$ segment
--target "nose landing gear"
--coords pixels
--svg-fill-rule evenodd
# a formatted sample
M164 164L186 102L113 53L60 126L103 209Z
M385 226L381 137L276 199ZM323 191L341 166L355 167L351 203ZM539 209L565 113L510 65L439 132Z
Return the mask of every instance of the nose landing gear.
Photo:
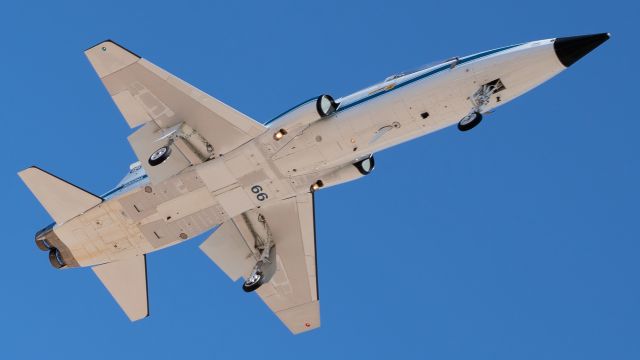
M488 83L484 84L469 98L473 105L471 112L460 120L458 124L458 129L461 131L466 131L470 130L479 124L482 120L482 114L486 105L489 104L492 95L505 89L505 87L499 78Z
M470 130L479 124L482 120L482 114L476 111L474 111L467 115L459 121L458 125L457 125L459 130L462 131L466 131Z

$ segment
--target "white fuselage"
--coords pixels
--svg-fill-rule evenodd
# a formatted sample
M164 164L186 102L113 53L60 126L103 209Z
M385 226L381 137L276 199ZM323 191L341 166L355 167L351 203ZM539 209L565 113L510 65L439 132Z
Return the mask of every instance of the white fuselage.
M469 98L482 84L500 78L506 89L499 93L500 103L496 102L496 96L483 110L488 111L511 100L552 77L566 68L557 60L551 39L524 44L486 55L481 54L460 58L457 66L452 68L449 62L381 83L337 100L340 104L337 114L332 118L314 123L291 143L297 149L290 150L285 158L281 156L273 162L284 175L293 176L314 172L340 165L367 154L373 153L454 124L467 114L473 106ZM388 126L392 128L376 139L375 132ZM318 136L323 137L321 142L313 141ZM422 113L428 113L427 118L422 118Z
M376 152L456 123L473 109L471 97L481 85L499 79L504 86L481 111L486 112L519 96L565 69L554 52L553 38L497 49L449 61L389 80L336 100L340 105L333 115L292 129L282 139L274 140L274 132L287 125L281 117L270 122L267 131L253 140L217 158L189 168L182 173L153 185L141 169L133 171L127 184L110 193L102 204L54 228L55 233L66 249L62 249L64 258L73 258L69 263L78 266L89 266L116 260L132 255L147 253L189 239L253 208L265 206L300 193L309 192L310 185L319 180L328 186L355 179L342 169Z

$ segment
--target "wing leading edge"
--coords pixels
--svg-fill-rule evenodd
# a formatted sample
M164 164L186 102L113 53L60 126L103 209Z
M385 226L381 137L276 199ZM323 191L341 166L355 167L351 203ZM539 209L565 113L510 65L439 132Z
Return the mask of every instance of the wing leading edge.
M306 194L286 199L269 207L249 211L226 222L199 247L234 281L241 277L247 278L258 256L256 245L271 235L275 245L277 270L269 282L261 286L256 292L267 305L294 334L314 329L320 326L319 301L317 282L315 231L313 194ZM261 215L267 222L258 220Z

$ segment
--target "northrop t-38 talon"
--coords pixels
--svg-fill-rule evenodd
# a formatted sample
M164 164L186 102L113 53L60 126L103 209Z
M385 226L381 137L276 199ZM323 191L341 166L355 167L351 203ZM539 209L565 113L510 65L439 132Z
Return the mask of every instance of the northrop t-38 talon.
M18 174L56 222L36 233L35 244L47 253L54 268L91 267L131 320L148 317L146 254L187 240L217 226L216 231L199 246L233 281L243 277L242 289L255 292L294 334L320 327L314 208L314 192L371 174L376 152L457 123L460 131L467 131L479 124L485 114L558 74L608 39L608 33L542 40L508 46L450 60L388 77L382 82L342 98L320 95L300 104L263 125L109 40L88 49L86 55L129 126L136 129L128 139L139 161L131 165L128 175L113 189L100 197L33 166Z

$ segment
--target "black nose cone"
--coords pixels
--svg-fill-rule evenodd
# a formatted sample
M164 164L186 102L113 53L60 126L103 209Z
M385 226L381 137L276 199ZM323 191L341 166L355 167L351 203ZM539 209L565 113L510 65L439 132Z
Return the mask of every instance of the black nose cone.
M578 36L557 38L554 43L554 48L557 56L561 63L566 67L568 67L600 45L609 39L610 35L606 33Z

